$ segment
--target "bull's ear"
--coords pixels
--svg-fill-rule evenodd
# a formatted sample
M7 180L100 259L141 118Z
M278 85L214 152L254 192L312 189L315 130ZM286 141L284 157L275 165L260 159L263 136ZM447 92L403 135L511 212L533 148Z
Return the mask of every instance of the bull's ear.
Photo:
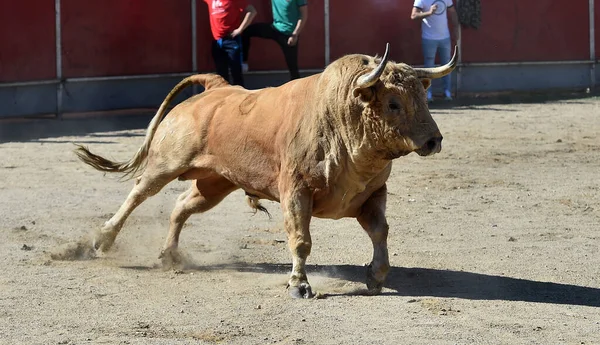
M427 78L420 78L421 83L422 83L425 90L427 90L431 85L431 79Z
M353 90L353 93L354 97L358 97L363 103L368 103L372 101L375 95L372 87L362 88L358 87Z

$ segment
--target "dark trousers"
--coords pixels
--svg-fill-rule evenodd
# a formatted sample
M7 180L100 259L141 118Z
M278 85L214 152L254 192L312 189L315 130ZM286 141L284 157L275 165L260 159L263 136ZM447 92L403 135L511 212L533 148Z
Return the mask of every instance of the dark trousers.
M276 41L282 50L287 64L291 80L296 79L300 77L298 67L298 40L295 46L289 46L287 42L290 36L280 32L274 28L270 23L255 23L247 27L242 34L243 38L243 58L245 63L248 57L250 45L250 37L257 37Z
M241 64L242 64L242 60L241 37L239 36L235 38L228 37L213 42L212 47L212 53L217 72L222 77L229 82L229 71L231 71L232 81L232 85L237 85L244 86L244 82Z

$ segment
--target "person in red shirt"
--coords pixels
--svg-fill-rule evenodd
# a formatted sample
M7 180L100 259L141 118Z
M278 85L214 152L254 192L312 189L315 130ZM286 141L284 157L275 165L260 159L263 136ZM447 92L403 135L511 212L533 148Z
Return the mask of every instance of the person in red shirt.
M204 0L208 6L211 30L214 40L212 44L212 55L216 67L217 73L225 79L229 81L229 71L231 71L232 80L234 85L244 86L244 82L242 72L242 38L241 34L253 20L257 13L256 9L245 0Z

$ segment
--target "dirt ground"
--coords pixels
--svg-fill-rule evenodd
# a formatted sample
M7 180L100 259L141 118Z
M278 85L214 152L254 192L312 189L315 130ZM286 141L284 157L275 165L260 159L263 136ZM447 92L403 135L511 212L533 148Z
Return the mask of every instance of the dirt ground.
M389 251L392 268L381 296L363 296L365 264L372 256L371 242L354 220L312 220L313 249L308 261L309 280L322 299L292 300L284 290L291 264L278 203L264 202L274 219L250 211L240 190L206 214L192 216L182 234L181 247L191 265L184 270L164 270L158 257L168 226L168 218L177 196L187 188L189 182L173 182L137 209L129 219L110 254L82 260L54 260L51 255L69 254L68 247L99 226L116 211L132 187L132 182L118 182L118 176L105 176L75 159L72 142L88 145L92 151L119 160L128 159L141 145L148 117L126 117L89 120L42 121L16 136L10 124L0 123L0 220L0 344L516 344L600 344L600 97L538 103L490 104L438 108L431 110L445 138L442 153L425 158L412 154L396 161L388 186Z

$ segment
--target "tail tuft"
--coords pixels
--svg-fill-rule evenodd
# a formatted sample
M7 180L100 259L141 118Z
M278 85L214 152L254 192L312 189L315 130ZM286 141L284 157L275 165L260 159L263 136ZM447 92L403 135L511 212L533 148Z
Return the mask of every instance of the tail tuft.
M132 160L125 162L115 162L95 154L90 151L84 145L75 144L77 147L74 152L80 160L97 170L101 171L115 173L113 172L125 173L123 178L130 177L126 179L134 178L137 171L144 168L143 167L144 160L140 161L140 155L136 155Z
M246 199L249 206L253 209L255 214L256 214L257 210L265 213L268 215L269 219L272 219L272 217L266 208L263 206L261 204L258 197L254 195L250 194L246 192Z

